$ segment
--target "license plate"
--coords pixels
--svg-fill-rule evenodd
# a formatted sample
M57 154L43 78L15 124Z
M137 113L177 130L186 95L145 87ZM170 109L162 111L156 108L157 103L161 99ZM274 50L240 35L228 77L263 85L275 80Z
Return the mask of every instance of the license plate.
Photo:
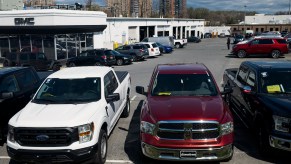
M183 150L181 151L180 152L180 157L183 158L196 158L197 154L197 152L196 151L188 150Z

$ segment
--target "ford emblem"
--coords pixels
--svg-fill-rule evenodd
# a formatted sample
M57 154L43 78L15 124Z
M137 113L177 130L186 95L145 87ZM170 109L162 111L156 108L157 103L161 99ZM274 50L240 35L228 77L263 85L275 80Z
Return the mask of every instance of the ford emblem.
M37 142L38 141L43 141L41 142L46 141L50 138L49 137L48 135L39 135L37 136L36 137Z

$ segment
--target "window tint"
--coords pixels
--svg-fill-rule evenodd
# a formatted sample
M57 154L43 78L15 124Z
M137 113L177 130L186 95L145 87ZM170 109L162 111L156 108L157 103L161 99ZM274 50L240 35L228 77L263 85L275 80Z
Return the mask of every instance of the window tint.
M134 44L133 49L141 49L143 48L139 45L135 45Z
M87 54L87 56L95 56L95 52L93 51L88 51Z
M244 84L245 83L246 75L247 77L247 72L248 68L244 66L241 66L239 70L239 72L237 76L237 80L241 83Z
M109 76L113 86L111 87L113 87L113 91L115 91L117 89L118 85L117 79L116 78L113 72L111 70L108 74Z
M142 42L148 42L148 38L146 38L142 40L144 41Z
M7 58L10 60L16 61L14 60L16 60L16 56L18 56L14 53L10 53Z
M4 78L2 82L0 82L0 93L7 92L15 92L19 91L19 89L15 76L11 75L9 76L5 78Z
M37 59L44 60L46 59L46 57L44 53L38 53L37 55Z
M147 48L150 48L150 45L149 44L145 44Z
M254 45L259 44L259 40L253 40L252 43Z
M130 50L130 46L125 46L124 45L123 50Z
M155 48L159 46L155 43L152 44L153 48Z
M105 97L109 95L114 93L114 92L117 88L118 87L118 83L117 80L112 71L110 71L104 78L104 83L105 93Z
M28 54L26 53L22 54L20 54L20 60L23 61L28 61Z
M284 39L276 39L276 41L280 44L287 44L287 41Z
M96 56L102 56L103 55L103 51L101 50L96 50L95 53Z
M87 52L81 52L83 53L79 53L81 54L78 56L83 57L87 56Z
M272 39L260 39L259 42L259 44L273 44L273 43Z
M21 72L17 74L16 73L16 78L21 88L24 88L32 86L36 83L37 83L37 81L32 71L30 70L26 70L22 72Z
M249 75L246 81L246 82L252 89L253 91L255 89L256 81L256 77L254 72L252 71L250 71Z

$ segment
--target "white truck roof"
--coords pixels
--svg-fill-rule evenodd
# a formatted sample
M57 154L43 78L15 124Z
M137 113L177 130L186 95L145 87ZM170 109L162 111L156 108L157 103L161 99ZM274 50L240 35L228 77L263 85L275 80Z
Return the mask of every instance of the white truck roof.
M74 78L79 78L96 77L103 77L112 69L111 67L103 66L86 66L82 67L70 67L64 68L54 73L47 77L50 78L59 78L63 79Z

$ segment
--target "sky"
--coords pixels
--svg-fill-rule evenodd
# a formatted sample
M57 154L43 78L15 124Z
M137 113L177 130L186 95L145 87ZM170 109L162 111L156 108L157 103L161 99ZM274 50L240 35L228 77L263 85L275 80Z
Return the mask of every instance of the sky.
M291 0L187 0L187 7L200 8L207 8L210 10L226 10L247 11L256 11L257 13L266 14L274 14L275 12L282 11L289 11L289 4ZM87 0L56 0L56 2L61 3L73 4L76 2L84 3ZM95 0L96 3L100 5L104 5L105 0Z

